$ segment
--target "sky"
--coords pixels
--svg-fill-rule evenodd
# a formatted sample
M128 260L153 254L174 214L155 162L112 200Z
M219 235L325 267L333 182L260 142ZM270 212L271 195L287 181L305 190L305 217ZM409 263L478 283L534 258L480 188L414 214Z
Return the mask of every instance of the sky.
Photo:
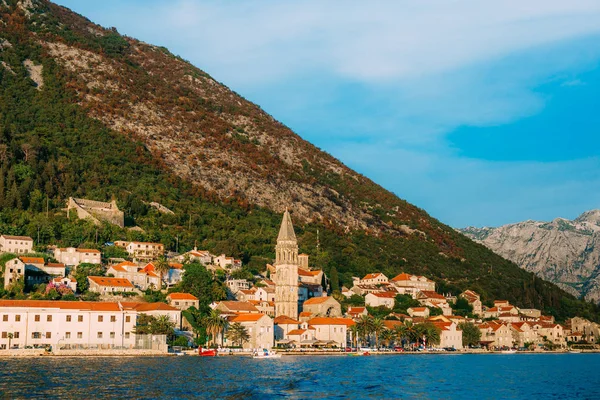
M600 0L504 0L500 2L469 0L322 1L318 0L207 1L197 0L60 0L56 1L105 27L116 27L120 33L157 45L165 46L265 110L307 140L394 193L453 227L494 226L530 219L547 221L559 217L574 218L586 210L600 208Z

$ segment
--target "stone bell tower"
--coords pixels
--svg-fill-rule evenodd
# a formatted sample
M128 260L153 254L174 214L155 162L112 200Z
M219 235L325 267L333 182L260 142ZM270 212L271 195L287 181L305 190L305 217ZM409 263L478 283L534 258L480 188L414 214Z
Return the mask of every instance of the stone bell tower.
M276 268L275 283L276 294L275 297L275 316L285 315L294 319L298 319L298 246L290 215L286 208L277 240L275 268Z

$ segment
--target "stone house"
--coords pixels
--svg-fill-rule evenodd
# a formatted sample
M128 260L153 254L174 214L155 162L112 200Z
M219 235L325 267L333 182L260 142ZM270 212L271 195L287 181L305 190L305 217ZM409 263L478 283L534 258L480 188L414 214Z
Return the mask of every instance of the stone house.
M258 309L254 305L249 302L233 301L222 301L216 304L215 309L221 311L223 314L228 315L242 313L260 313Z
M458 329L457 324L453 322L447 322L437 321L431 323L440 329L440 344L436 347L445 348L454 348L458 350L463 348L462 339L462 330Z
M186 310L191 307L199 308L199 299L193 295L188 293L181 293L175 292L173 293L169 293L166 298L170 306L174 307L181 310Z
M109 267L107 271L107 275L112 275L116 278L126 279L136 287L141 290L146 290L150 288L157 290L162 287L159 275L154 272L154 268L152 264L147 264L144 268L140 268L137 264L127 261L120 263Z
M56 248L54 251L54 258L59 262L64 264L68 266L77 266L82 263L97 264L101 264L101 251L94 249L80 249L72 247L67 248Z
M89 287L89 291L104 294L104 293L123 292L131 292L135 291L135 287L130 281L126 279L109 277L93 276L88 276Z
M538 333L532 327L529 323L525 322L514 322L510 324L510 325L513 336L513 341L516 346L520 347L524 347L526 343L530 343L535 344L539 343Z
M242 347L247 350L252 349L271 349L274 341L274 324L272 318L262 313L240 313L242 314L233 315L228 318L230 324L239 323L246 328L250 337L249 341L243 343ZM225 338L226 345L233 345L233 343L229 343Z
M286 316L279 316L274 319L274 333L276 341L284 340L290 331L297 329L300 324L300 321L295 320Z
M389 281L398 288L408 288L413 289L412 292L416 295L417 291L435 291L435 282L423 276L411 275L406 273L402 273L391 279L393 280Z
M473 314L477 316L479 316L483 315L483 311L482 304L480 297L480 295L474 291L470 290L465 290L464 292L459 295L459 297L466 299L468 302L473 308Z
M5 262L4 277L4 288L8 289L19 279L25 277L25 264L20 258L15 258L11 260Z
M430 314L430 310L426 307L411 307L407 309L407 311L410 317L417 317L428 318Z
M70 288L73 292L74 293L76 293L77 287L77 281L74 279L67 277L55 277L52 281L53 284L57 286L63 285Z
M378 293L370 293L365 296L365 305L372 307L376 307L383 306L392 309L395 304L395 298L397 294L396 292L382 292Z
M478 325L481 332L481 337L480 342L490 348L499 349L505 347L512 348L514 343L512 330L508 323L506 324L495 321L490 321Z
M320 317L316 317L311 319L306 323L308 327L313 327L315 330L314 334L316 340L326 342L334 342L337 347L344 348L346 347L348 340L348 328L356 323L352 319L344 318Z
M13 253L17 255L22 254L33 253L33 238L25 236L0 235L0 253Z
M341 316L341 306L339 302L330 296L328 297L317 297L306 300L303 304L303 311L312 313L313 316L319 316L336 317Z
M345 314L349 317L356 320L364 316L368 315L368 311L367 311L366 307L353 306L350 306Z
M126 247L127 252L131 255L134 261L150 262L151 261L156 260L164 254L164 245L160 243L138 242L129 242Z
M372 273L368 274L361 279L360 282L361 285L376 285L387 284L388 282L388 278L383 274L378 272L376 273Z

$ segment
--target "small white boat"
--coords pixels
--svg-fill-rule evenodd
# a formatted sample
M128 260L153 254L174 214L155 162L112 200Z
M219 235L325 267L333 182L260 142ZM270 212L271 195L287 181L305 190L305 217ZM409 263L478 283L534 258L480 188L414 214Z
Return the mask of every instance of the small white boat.
M253 354L253 358L257 359L270 358L281 358L281 354L271 351L269 351L265 350L261 352L256 352Z
M517 352L516 350L504 350L500 352L503 354L513 354Z
M570 353L582 353L582 350L573 349L568 352Z

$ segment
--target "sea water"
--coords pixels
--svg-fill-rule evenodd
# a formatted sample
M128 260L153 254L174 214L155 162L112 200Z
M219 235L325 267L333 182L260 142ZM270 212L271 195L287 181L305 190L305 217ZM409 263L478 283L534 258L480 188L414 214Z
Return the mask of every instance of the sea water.
M108 398L115 399L196 398L255 399L285 398L298 399L390 399L405 398L434 399L600 399L600 354L445 354L419 355L387 355L364 357L332 356L285 356L279 359L255 359L237 356L209 358L190 356L181 357L101 358L66 358L58 357L19 359L0 358L0 398L70 398L85 399Z

